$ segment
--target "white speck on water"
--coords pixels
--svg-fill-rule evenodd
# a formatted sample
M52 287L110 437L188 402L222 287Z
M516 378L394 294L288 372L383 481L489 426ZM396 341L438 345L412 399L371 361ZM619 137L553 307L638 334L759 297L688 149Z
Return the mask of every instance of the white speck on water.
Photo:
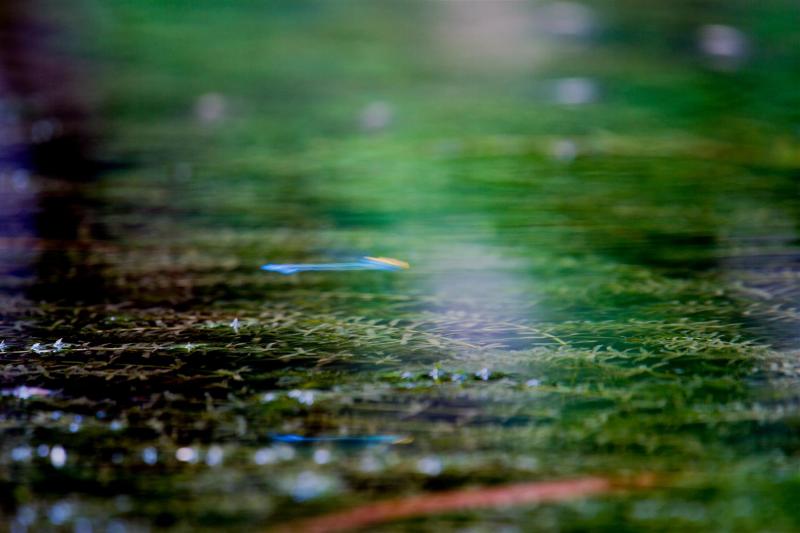
M277 455L278 459L286 461L293 459L295 456L295 451L293 447L286 445L278 445L273 448Z
M72 503L64 502L59 502L50 507L48 513L48 517L51 523L55 525L61 525L68 521L72 515L73 511Z
M193 463L197 461L198 457L197 451L191 447L181 447L176 450L175 455L176 459L182 462Z
M201 95L197 100L195 106L195 114L198 120L205 123L214 123L219 121L225 117L227 109L227 100L222 94L212 92Z
M475 376L480 379L484 381L486 381L490 378L491 374L491 373L488 368L484 367L475 373Z
M276 400L277 398L277 394L273 392L263 393L261 400L262 403L268 403Z
M374 455L371 454L363 456L359 462L358 468L361 472L368 473L374 473L380 471L382 467L381 463Z
M223 460L224 456L224 452L221 446L215 445L211 445L208 449L206 454L205 461L208 466L217 466L221 464Z
M551 153L553 158L559 161L566 162L570 162L574 160L579 152L576 144L574 141L567 139L561 139L554 143L551 148Z
M291 398L295 399L298 403L309 406L313 405L315 399L315 395L313 391L293 389L287 395Z
M67 457L67 451L60 445L56 445L52 447L50 453L50 457L51 463L54 467L59 468L63 467L66 463Z
M416 468L418 472L431 476L435 476L441 473L442 469L442 464L441 460L435 457L430 456L419 459L416 464Z
M454 374L450 377L452 382L460 383L464 381L466 377L462 374Z
M31 460L32 455L30 447L26 446L19 446L12 449L10 454L12 461L18 462Z
M581 105L591 103L597 100L598 96L598 89L596 83L588 78L574 77L560 79L552 81L552 96L554 101L559 104L566 105Z
M195 345L190 342L187 342L184 347L187 352L191 352L195 347Z
M122 430L124 426L122 422L118 420L114 420L110 423L109 427L111 431L117 431Z
M37 456L41 458L47 457L50 453L50 449L49 445L45 444L40 444L37 448Z
M414 378L414 374L412 372L408 371L401 373L401 378L404 379L412 379Z
M278 456L276 452L272 448L266 447L268 448L262 448L256 451L253 456L253 462L258 465L262 465L271 464L277 462Z
M158 454L157 450L153 447L146 447L142 452L142 459L145 463L149 465L153 465L157 463L158 459Z
M57 410L58 411L53 411L50 416L51 420L55 421L59 420L62 416L62 412Z
M704 54L713 58L728 60L737 60L746 55L748 46L747 38L744 33L735 27L718 24L712 24L701 27L699 31L699 47Z
M526 381L525 385L528 387L533 388L537 387L541 385L541 381L538 379L530 379Z
M313 461L318 464L322 465L330 462L332 455L330 451L326 449L316 449L313 454Z
M379 131L384 129L390 125L392 121L394 113L391 105L382 101L376 101L370 103L363 108L360 114L359 121L362 129L368 131Z
M3 389L0 393L3 396L13 396L17 398L25 400L37 396L48 396L54 392L50 390L38 387L29 387L24 385L10 389Z
M434 380L434 381L438 381L440 378L442 373L439 369L439 368L434 367L428 374L430 378Z
M293 479L283 483L285 490L297 501L306 501L320 496L330 491L335 488L337 484L331 477L322 475L312 471L307 470L300 473Z
M51 351L46 349L45 345L41 343L35 343L31 346L31 350L36 353L46 353Z
M31 505L23 505L19 510L16 516L17 522L24 526L28 526L33 524L36 520L37 516L37 512L35 507Z
M234 331L237 335L239 332L239 330L241 326L241 324L238 318L239 317L235 318L231 321L230 326Z
M64 343L62 338L59 338L53 345L54 350L56 351L60 351L69 345L65 343Z
M539 466L539 461L534 457L527 456L525 457L521 457L517 459L516 464L517 467L523 470L536 470Z
M79 422L74 421L70 423L69 428L69 432L72 433L76 433L80 430L81 426L80 422Z
M1 340L3 341L0 341L0 352L5 352L7 345L5 340Z

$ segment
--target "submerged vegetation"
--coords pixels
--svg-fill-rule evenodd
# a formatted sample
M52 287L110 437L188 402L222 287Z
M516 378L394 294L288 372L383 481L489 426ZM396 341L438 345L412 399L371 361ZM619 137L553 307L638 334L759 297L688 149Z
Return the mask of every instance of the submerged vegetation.
M653 529L791 531L800 527L800 445L798 409L798 166L798 27L786 25L784 2L674 7L676 15L627 4L625 13L604 2L586 11L599 29L574 38L534 31L548 4L497 2L478 18L531 22L492 36L513 54L458 33L476 3L360 3L355 7L325 2L194 2L189 10L157 1L98 3L82 3L95 32L71 34L69 53L88 62L97 75L84 83L105 126L93 157L116 162L95 181L76 183L41 174L29 178L43 205L66 205L81 216L73 238L35 237L2 243L0 473L3 518L19 530L47 527L115 531L279 528L309 517L385 507L380 501L418 502L435 492L443 503L438 512L396 514L385 530L632 530ZM517 505L486 508L459 504L464 490L559 486L583 479L652 480L561 499L528 497ZM698 27L721 20L746 35L752 51L737 64L710 64L694 45ZM337 263L368 255L406 258L413 268L400 271L308 272L283 277L258 269L265 263ZM54 208L20 212L65 223ZM644 19L653 34L638 35Z

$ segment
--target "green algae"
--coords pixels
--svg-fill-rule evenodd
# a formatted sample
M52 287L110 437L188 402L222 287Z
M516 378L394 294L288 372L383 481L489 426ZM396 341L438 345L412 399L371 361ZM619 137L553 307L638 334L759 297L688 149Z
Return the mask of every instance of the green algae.
M89 235L73 241L37 243L41 265L35 275L3 277L3 386L38 386L54 394L27 398L1 396L0 490L9 522L36 510L35 525L52 523L52 505L70 504L70 524L82 517L99 528L120 522L131 529L254 529L390 497L456 488L589 475L660 474L667 480L656 489L562 504L457 513L387 525L386 531L513 527L523 530L795 530L798 526L797 348L797 171L796 93L797 29L781 25L782 2L731 7L760 54L735 71L710 70L688 46L676 52L664 43L691 40L697 25L717 21L682 5L680 22L659 18L645 47L638 32L648 7L596 6L609 28L589 41L558 46L539 36L549 59L535 65L476 61L467 69L438 48L444 9L425 4L359 4L359 9L323 2L228 5L200 1L188 9L158 2L112 2L95 13L98 37L81 36L78 49L100 63L90 89L105 95L97 110L110 129L97 151L134 163L70 191L84 200ZM265 262L332 261L366 255L401 257L413 265L408 272L305 273L290 279L257 270ZM270 432L316 435L399 434L411 442L374 448L275 445ZM570 76L590 77L602 90L596 102L574 107L556 106L544 96L550 80ZM381 131L363 131L358 122L365 105L388 101L394 117ZM199 96L223 94L226 113L208 124L195 115ZM51 453L57 443L68 453L62 466ZM559 157L559 142L575 150ZM51 350L59 337L69 346Z

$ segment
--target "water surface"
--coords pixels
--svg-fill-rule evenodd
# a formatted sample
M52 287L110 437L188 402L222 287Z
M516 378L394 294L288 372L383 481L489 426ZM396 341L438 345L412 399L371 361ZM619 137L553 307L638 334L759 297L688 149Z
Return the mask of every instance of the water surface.
M417 2L83 2L3 10L0 85L0 254L2 369L0 468L3 519L13 531L262 530L382 501L467 489L578 479L651 480L648 485L538 505L448 509L371 526L388 530L685 530L790 531L800 528L798 460L798 170L800 163L800 30L797 7L788 2L629 3ZM409 271L303 272L290 277L258 269L262 264L353 262L366 255L409 261Z

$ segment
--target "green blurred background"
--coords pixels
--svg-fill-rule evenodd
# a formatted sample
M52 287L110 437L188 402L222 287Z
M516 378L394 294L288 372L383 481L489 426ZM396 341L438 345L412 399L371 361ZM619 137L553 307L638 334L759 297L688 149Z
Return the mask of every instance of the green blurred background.
M544 505L454 510L372 526L385 531L580 531L591 530L792 531L800 529L798 431L800 90L800 9L795 2L530 2L509 0L395 1L83 1L13 4L1 10L0 98L2 367L0 482L3 518L11 531L259 530L383 500L452 490L594 476L621 478L654 475L656 486ZM263 263L351 261L369 254L409 260L410 271L305 273L287 277L258 270ZM275 438L287 434L321 438L398 436L397 443L340 441L286 444Z

